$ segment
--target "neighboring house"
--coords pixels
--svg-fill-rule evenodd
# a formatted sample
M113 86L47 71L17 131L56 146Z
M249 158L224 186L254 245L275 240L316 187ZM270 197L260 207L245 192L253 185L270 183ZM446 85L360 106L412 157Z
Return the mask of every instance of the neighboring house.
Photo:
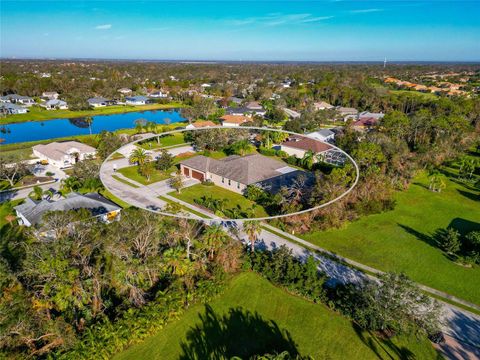
M282 109L287 116L292 119L295 119L300 117L302 115L298 112L287 108L282 108Z
M210 88L211 86L211 84L205 83L201 84L201 87L204 88Z
M243 124L252 120L249 117L241 115L225 115L220 118L223 127L237 127Z
M244 99L237 97L236 97L233 96L228 98L228 102L232 102L238 105L240 105L243 101Z
M24 114L28 112L27 108L24 107L16 104L10 103L3 103L1 104L0 105L0 112L7 115L12 114Z
M132 93L132 90L128 88L122 88L118 90L118 92L124 95L128 95Z
M308 137L292 136L287 139L286 141L282 142L280 146L281 150L285 151L288 155L295 156L300 159L303 158L308 151L312 151L316 155L323 154L323 155L332 149L332 146L327 144Z
M19 224L27 226L31 226L40 225L44 214L50 211L64 211L86 209L90 212L93 217L97 217L102 221L109 222L119 218L121 207L103 197L96 193L88 193L83 195L72 192L63 199L56 201L45 200L35 201L28 197L26 198L24 203L15 207L16 212Z
M149 99L147 97L143 96L135 96L131 97L127 97L125 98L127 106L128 105L144 105L147 103Z
M260 103L256 101L251 101L253 102L247 102L249 103L245 104L245 107L251 110L262 111L263 111L263 107Z
M322 141L326 142L333 141L335 136L335 133L332 131L328 129L323 129L307 134L308 137Z
M27 96L23 96L15 94L11 94L4 96L0 97L0 102L7 103L17 104L21 104L26 106L28 107L34 104L35 104L35 102L33 98Z
M74 141L67 141L63 142L54 142L47 144L41 144L33 146L33 154L41 160L47 160L51 164L59 168L63 168L72 166L77 162L88 158L95 157L96 153L96 149L92 147L82 143Z
M326 102L322 101L318 102L315 102L313 105L315 109L315 110L319 111L320 110L326 110L334 108L334 106Z
M367 118L374 118L378 120L382 119L385 115L384 113L374 113L366 111L365 111L358 114L358 119Z
M68 106L66 102L62 100L56 99L52 99L54 100L48 100L40 104L40 106L41 106L48 110L67 109L68 109Z
M358 131L364 131L369 129L375 126L379 121L379 119L374 117L363 117L353 123L353 128Z
M251 117L255 112L248 108L244 107L227 107L225 110L226 114L230 115L241 116L239 115Z
M184 176L202 181L210 180L216 185L234 192L243 194L248 185L257 184L264 188L271 188L271 183L285 182L292 177L292 173L296 174L304 172L293 168L281 161L265 156L258 154L251 154L244 156L233 155L219 160L199 155L180 162L180 171ZM278 183L275 187L279 188Z
M110 105L111 105L115 102L102 97L95 97L87 100L90 106L95 107L104 107Z
M168 93L167 92L159 91L153 91L155 92L151 92L148 96L152 98L166 98L168 97Z
M354 108L347 107L343 107L339 106L340 107L336 107L335 109L340 116L346 121L352 116L357 116L358 112L358 110Z
M57 92L43 92L42 95L43 98L46 98L52 100L58 99L59 95Z
M186 126L186 129L194 129L208 127L217 126L217 124L216 124L211 121L197 121L194 123L190 124Z

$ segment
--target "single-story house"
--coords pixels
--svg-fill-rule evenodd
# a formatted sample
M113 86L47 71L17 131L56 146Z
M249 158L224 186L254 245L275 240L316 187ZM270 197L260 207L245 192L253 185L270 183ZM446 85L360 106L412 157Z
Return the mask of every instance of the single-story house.
M358 119L364 118L374 118L378 120L382 119L385 115L384 113L374 113L366 111L364 111L358 114Z
M85 159L95 157L96 153L96 149L88 145L75 141L66 141L64 142L54 142L47 144L41 144L33 146L33 154L41 160L47 160L51 164L59 168L63 168L72 166L77 162Z
M251 121L249 117L241 115L225 115L220 118L222 122L222 126L227 127L237 127L244 123Z
M295 156L300 159L303 158L308 151L312 151L315 155L324 154L331 150L332 146L314 139L307 137L301 136L292 136L285 141L280 144L280 149L284 151L291 156Z
M247 102L249 103L245 104L245 107L252 110L263 110L263 107L259 102L255 101L251 101L253 102Z
M320 110L326 110L334 108L334 106L324 101L319 101L321 102L315 102L313 105L315 110L319 111Z
M91 213L93 217L97 217L102 221L109 222L119 218L121 207L103 197L96 193L88 193L83 195L72 192L63 199L56 201L45 200L35 201L27 197L24 203L15 207L16 213L18 218L18 222L22 225L29 226L41 224L43 215L50 211L64 211L86 209Z
M300 117L301 115L300 113L291 109L286 108L282 108L282 109L287 116L292 119L295 119Z
M24 114L28 112L27 108L24 107L16 104L10 103L6 102L8 103L4 103L0 104L0 112L4 114Z
M195 122L190 124L186 126L186 129L194 129L208 127L217 126L217 124L216 124L211 121L197 121Z
M42 97L46 98L51 100L58 99L59 95L57 92L43 92L42 95Z
M314 132L307 134L308 137L322 141L326 142L334 140L335 134L334 132L328 129L321 129Z
M143 96L134 96L132 97L127 97L125 98L127 106L128 105L145 105L149 100L147 97Z
M17 104L21 104L26 106L28 107L34 104L36 104L35 103L34 99L28 96L23 96L15 94L8 94L10 95L2 96L0 98L0 102L7 103Z
M362 117L353 123L353 128L358 131L362 131L367 130L376 125L379 121L379 119L374 117Z
M51 99L53 100L48 100L40 104L40 105L48 110L65 109L68 109L68 106L66 102L62 100L57 99Z
M346 121L350 118L348 117L354 116L356 117L358 113L358 110L354 108L348 107L344 107L338 106L340 107L336 107L335 109L342 118Z
M166 98L168 97L168 93L167 92L159 91L150 92L148 96L152 98Z
M116 102L115 101L106 99L107 98L99 97L95 97L87 100L90 106L95 107L102 107L112 105Z
M128 88L122 88L117 91L122 94L127 95L132 93L132 90Z
M234 104L240 105L242 103L244 99L238 97L232 96L228 98L228 101L231 102L236 103Z
M268 187L266 184L276 178L284 176L288 174L303 172L288 166L283 162L269 157L258 154L251 154L244 156L233 155L222 159L215 159L201 155L190 158L180 162L180 171L184 176L202 181L210 180L216 185L237 193L243 194L248 185L258 184L259 186ZM292 178L289 174L288 178Z

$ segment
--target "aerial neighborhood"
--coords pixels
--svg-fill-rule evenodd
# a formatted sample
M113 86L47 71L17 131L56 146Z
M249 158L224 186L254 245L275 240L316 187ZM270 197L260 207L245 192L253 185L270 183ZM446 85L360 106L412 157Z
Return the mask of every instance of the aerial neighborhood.
M474 329L480 304L479 288L480 180L479 103L480 69L477 65L439 66L390 65L260 64L229 63L223 64L74 60L3 60L0 69L0 222L1 238L0 269L10 276L0 284L7 296L0 296L0 309L15 309L5 317L9 334L0 336L0 354L11 352L18 358L89 358L93 352L106 359L122 353L127 358L163 358L169 345L174 358L203 359L215 354L248 359L289 359L304 353L319 359L410 358L433 359L462 349L462 354L475 354L476 348L458 326L459 321ZM233 350L218 350L216 341L228 343ZM286 314L302 314L293 324ZM336 336L319 336L328 330ZM29 299L21 307L17 299Z

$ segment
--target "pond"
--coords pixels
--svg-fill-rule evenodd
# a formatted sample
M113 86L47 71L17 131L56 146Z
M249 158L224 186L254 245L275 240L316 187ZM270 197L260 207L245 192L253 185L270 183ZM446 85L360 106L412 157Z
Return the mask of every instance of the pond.
M152 110L154 111L133 112L117 114L92 116L93 120L90 125L82 118L61 119L47 120L42 122L36 121L4 125L0 126L0 138L4 140L2 144L9 144L22 142L42 140L79 135L97 134L104 130L112 131L120 129L135 128L135 120L142 119L155 122L159 124L164 124L180 122L185 120L177 110Z

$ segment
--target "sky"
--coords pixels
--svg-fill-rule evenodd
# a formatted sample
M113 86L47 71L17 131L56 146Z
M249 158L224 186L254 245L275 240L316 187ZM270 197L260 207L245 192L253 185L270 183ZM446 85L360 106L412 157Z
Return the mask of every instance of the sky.
M480 61L480 1L407 1L403 0L359 1L326 0L322 1L197 1L76 1L72 0L54 1L18 1L0 0L0 56L4 58L100 58L113 59L287 61L382 61L385 57L391 61Z

